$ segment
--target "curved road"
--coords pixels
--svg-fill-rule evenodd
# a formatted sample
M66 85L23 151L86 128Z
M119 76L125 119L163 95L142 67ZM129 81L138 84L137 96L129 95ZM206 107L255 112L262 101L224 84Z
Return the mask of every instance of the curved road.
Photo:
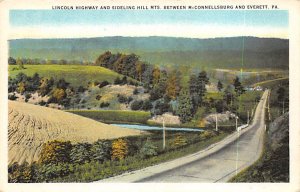
M265 91L258 105L251 125L241 131L233 133L218 143L212 145L205 149L194 154L190 155L164 163L139 170L127 173L114 177L102 180L97 182L166 182L170 183L187 182L204 182L208 183L221 182L226 182L238 172L254 163L261 155L263 147L263 137L265 129L264 117L265 111L264 109L269 92L270 91Z

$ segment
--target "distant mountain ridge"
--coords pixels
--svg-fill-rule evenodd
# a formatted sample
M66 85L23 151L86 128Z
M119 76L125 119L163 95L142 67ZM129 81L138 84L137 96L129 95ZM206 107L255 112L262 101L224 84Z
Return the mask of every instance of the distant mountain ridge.
M244 55L246 59L246 65L260 67L265 67L288 68L288 58L289 40L285 39L249 37L236 37L218 38L204 39L188 38L166 37L153 36L149 37L127 37L115 36L113 37L81 38L71 39L18 39L9 41L10 52L10 56L24 58L62 59L73 59L95 61L98 55L108 50L112 52L134 53L141 56L144 60L162 65L166 64L171 65L180 65L180 64L197 66L210 64L214 66L232 67L239 64L244 40ZM259 63L257 59L264 61Z

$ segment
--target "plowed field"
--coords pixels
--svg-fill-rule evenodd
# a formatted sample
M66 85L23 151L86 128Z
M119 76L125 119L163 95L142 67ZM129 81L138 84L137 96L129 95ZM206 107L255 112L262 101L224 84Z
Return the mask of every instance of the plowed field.
M9 163L16 162L22 163L22 162L26 161L30 163L38 160L42 144L48 141L56 140L67 141L71 141L72 143L83 142L93 142L99 139L110 139L140 134L140 131L129 129L121 128L102 123L80 116L58 110L20 102L9 101L8 141L9 153Z

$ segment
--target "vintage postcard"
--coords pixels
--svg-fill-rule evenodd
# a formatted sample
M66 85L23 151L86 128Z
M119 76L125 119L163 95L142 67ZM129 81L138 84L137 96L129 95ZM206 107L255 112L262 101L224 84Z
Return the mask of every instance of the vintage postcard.
M299 54L299 1L227 1L200 2L196 1L76 1L30 1L26 2L2 1L1 6L1 118L1 180L0 191L42 191L55 190L78 191L95 190L116 191L123 190L138 191L227 190L260 191L299 191L299 129L297 123L299 100Z

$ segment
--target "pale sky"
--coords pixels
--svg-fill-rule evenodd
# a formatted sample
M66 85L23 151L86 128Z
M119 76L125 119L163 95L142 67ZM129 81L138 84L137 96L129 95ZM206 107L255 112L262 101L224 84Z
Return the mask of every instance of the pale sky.
M232 11L204 11L196 10L192 11L180 10L147 10L96 10L92 11L88 10L12 10L10 13L10 39L29 38L69 38L92 37L115 36L162 36L181 37L204 38L241 36L271 37L280 38L288 38L288 11L270 11L266 10L260 11L242 11L236 10Z

